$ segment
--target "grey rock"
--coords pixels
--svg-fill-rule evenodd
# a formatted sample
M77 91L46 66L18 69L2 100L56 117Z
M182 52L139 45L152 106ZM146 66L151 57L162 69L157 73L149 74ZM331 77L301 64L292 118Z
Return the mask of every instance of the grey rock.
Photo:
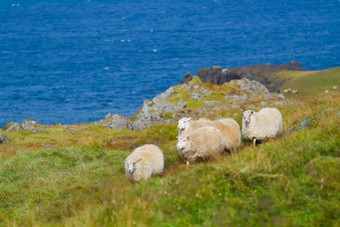
M158 98L165 99L170 98L174 93L178 93L172 88L174 87L171 87L164 92L157 96L155 97Z
M185 91L190 91L192 89L192 85L190 84L184 84L178 88Z
M205 95L210 95L212 92L202 87L200 87L196 90Z
M150 128L150 126L145 123L145 122L141 120L137 120L133 122L132 122L130 127L132 127L130 128L134 131L142 130L148 128Z
M140 112L137 116L139 119L144 120L150 121L151 119L151 117L153 113L153 106L152 108L153 104L152 101L148 100L144 100L144 102L142 108Z
M126 117L122 115L118 114L113 114L109 120L105 123L101 124L104 126L102 127L106 127L117 130L122 129L131 129L130 127L131 121Z
M204 101L204 104L207 105L212 106L220 104L220 102L218 101Z
M235 84L235 83L239 85L241 89L249 92L253 92L264 91L264 93L269 94L269 92L267 88L262 84L254 80L251 80L244 78L240 80L235 80L230 82L231 84Z
M20 124L18 123L14 123L5 131L8 132L20 130L30 131L39 133L43 133L43 131L41 130L39 130L34 127L37 123L31 119L29 119L24 122Z
M5 135L0 135L0 144L4 143L6 141L11 141L10 138L9 138Z
M34 125L38 124L37 123L31 119L29 119L27 120L21 124L21 128L22 126L23 130L35 132L40 133L44 132L41 130L39 130L34 127Z
M222 109L218 107L214 107L213 110L216 111L220 111Z
M196 100L199 100L203 98L203 95L197 91L193 91L195 92L189 93L189 98Z
M175 121L173 120L175 119L170 119L162 116L166 116L166 113L172 113L176 111L186 107L186 102L183 101L185 100L179 99L177 100L177 104L171 103L166 99L170 98L173 94L177 93L176 92L173 88L169 88L167 91L155 97L152 101L148 100L144 100L143 106L137 115L137 120L141 120L145 123L167 123ZM182 85L185 86L187 85Z
M340 111L338 112L337 112L336 116L339 117L340 117Z
M303 120L302 120L299 125L299 127L305 128L303 127L308 127L309 123L310 125L311 119L307 118Z
M237 109L240 108L240 105L234 104L230 107L233 109Z
M273 95L279 98L284 99L285 99L284 95L282 94L275 94Z
M260 101L260 105L264 106L267 105L267 102L262 101L261 103Z
M112 117L114 115L112 113L108 113L105 117L105 119L108 119Z
M6 131L6 132L10 132L20 130L22 130L22 128L20 124L18 123L13 123Z

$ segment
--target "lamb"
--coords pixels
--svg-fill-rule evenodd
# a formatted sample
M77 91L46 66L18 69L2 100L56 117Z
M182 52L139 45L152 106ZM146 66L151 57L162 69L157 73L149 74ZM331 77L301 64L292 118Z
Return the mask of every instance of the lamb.
M155 145L150 144L146 144L137 148L126 158L125 163L125 167L126 175L131 182L136 182L147 179L153 176L162 175L164 168L164 157L162 151Z
M223 152L223 147L222 136L219 130L212 126L207 126L199 128L188 134L184 134L179 137L178 136L177 149L182 159L186 160L188 165L191 162L196 162L205 160L211 158L215 158L219 156L219 154Z
M256 144L256 140L262 140L266 138L275 138L282 130L282 116L279 110L275 108L264 108L257 112L251 110L247 110L241 114L243 116L242 121L242 134L248 139L252 140L254 147Z
M190 119L192 118L182 117L178 122L178 127L177 125L178 131L178 136L182 135L183 134L187 134L201 127L212 126L214 126L214 124L209 120L205 118L203 119L195 120L195 121Z
M230 118L220 119L222 120L211 121L207 119L201 119L194 121L193 121L189 118L183 117L185 118L180 119L179 122L178 126L179 136L184 134L188 134L193 131L201 127L211 126L215 127L221 132L223 140L224 148L224 150L228 150L232 152L237 150L240 144L241 138L240 128L238 124L234 119Z

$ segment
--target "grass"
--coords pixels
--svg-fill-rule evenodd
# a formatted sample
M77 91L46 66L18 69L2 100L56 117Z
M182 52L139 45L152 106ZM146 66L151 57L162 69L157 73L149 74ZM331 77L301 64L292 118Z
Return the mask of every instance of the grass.
M279 107L284 119L282 136L266 141L255 147L243 142L239 152L232 155L225 154L221 160L187 166L179 159L175 146L176 124L154 125L150 128L137 132L104 128L98 124L85 124L70 126L41 126L37 127L47 132L42 134L22 131L5 134L13 140L0 145L0 225L9 226L20 226L24 225L41 226L49 225L56 226L238 226L340 226L340 179L340 132L338 128L340 120L336 113L340 110L340 92L334 92L326 96L314 86L314 96L291 96L288 103ZM165 155L166 170L162 177L155 177L136 184L130 184L124 174L123 162L126 156L136 147L146 143L159 144ZM217 100L222 99L220 92L238 92L232 87L203 84L204 88L211 90L213 95L206 100ZM217 114L233 117L240 123L241 118L237 112L223 110ZM313 120L307 128L298 128L298 124L305 118ZM53 149L44 149L43 143L51 145ZM65 127L71 127L75 130L70 131ZM261 98L250 101L256 103Z
M282 85L282 89L287 88L298 89L299 93L306 94L312 94L317 91L320 91L326 89L333 90L332 87L340 85L340 69L339 67L333 68L320 71L294 72L283 72L282 75L288 75L289 79Z

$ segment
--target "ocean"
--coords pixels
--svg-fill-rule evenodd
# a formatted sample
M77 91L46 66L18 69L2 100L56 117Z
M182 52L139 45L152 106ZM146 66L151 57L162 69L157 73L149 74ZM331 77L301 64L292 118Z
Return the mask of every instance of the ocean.
M212 0L135 1L119 0L113 1L95 0L61 1L5 0L0 2L0 128L11 121L18 122L31 118L41 124L51 124L56 123L69 124L100 121L109 112L122 114L128 116L136 112L145 99L151 99L171 86L178 84L186 72L194 73L202 67L220 65L225 68L247 65L269 63L278 64L296 60L307 70L318 70L340 66L340 1L336 0L283 1L251 0L230 1Z

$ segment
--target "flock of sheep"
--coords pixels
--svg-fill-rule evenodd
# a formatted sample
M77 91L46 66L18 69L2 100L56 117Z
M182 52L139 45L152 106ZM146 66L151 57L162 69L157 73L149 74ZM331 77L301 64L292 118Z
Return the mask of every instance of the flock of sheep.
M234 119L228 118L212 121L208 119L191 120L190 118L185 117L179 120L178 125L177 149L180 156L187 164L194 162L198 162L218 157L225 151L234 152L239 148L241 141L241 134L239 125ZM282 117L280 111L275 108L264 108L257 112L251 110L247 110L242 113L242 133L246 139L251 140L255 146L257 140L262 140L266 138L275 138L282 130ZM125 160L125 169L128 179L133 182L144 180L152 176L162 175L164 168L164 157L162 151L155 145L147 144L135 149Z

